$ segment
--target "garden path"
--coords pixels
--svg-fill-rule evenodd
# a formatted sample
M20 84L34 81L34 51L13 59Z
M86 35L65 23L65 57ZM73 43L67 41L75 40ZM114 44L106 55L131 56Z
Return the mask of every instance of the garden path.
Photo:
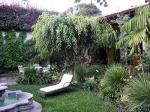
M17 77L0 77L0 83L7 83L7 85L12 85L17 84Z

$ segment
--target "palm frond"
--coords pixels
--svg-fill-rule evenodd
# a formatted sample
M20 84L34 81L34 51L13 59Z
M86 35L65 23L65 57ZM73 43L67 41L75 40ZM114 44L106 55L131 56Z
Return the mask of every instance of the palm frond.
M129 21L125 24L124 24L121 29L122 33L124 31L127 33L131 33L129 32L134 31L145 28L147 24L147 20L149 16L147 15L139 15L137 16L136 16Z
M145 6L138 8L138 10L136 12L137 15L142 15L144 14L148 15L146 14L150 12L150 6L148 5L146 6Z
M146 29L142 29L142 30L137 31L132 34L132 39L131 37L128 44L130 46L128 47L137 46L141 43L143 42L143 41L146 37Z
M131 40L132 36L133 35L127 35L123 37L121 37L121 38L116 44L116 48L120 48L127 47L130 40Z

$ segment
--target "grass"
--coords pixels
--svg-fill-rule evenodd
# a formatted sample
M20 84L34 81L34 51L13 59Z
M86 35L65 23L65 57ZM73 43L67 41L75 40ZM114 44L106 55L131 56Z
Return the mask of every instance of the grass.
M42 108L43 112L117 112L114 107L109 104L108 103L103 101L96 95L94 93L81 90L68 91L51 96L45 97L45 98L38 96L37 92L39 89L40 88L44 86L30 85L13 85L8 87L10 88L8 89L13 90L21 90L25 92L29 92L33 94L34 94L34 100L35 100L42 104Z

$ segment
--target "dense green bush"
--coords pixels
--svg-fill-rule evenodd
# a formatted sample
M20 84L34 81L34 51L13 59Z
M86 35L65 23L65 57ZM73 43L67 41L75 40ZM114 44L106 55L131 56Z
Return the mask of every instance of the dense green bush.
M101 81L101 86L103 89L103 95L110 97L117 97L119 95L120 97L119 92L121 92L124 86L128 83L129 79L129 75L127 69L121 65L117 64L115 64L107 68L103 79Z
M27 84L31 84L34 83L36 76L37 71L36 70L33 66L29 66L25 68L24 73L24 80L25 80L29 83Z
M103 78L101 77L103 76L105 71L105 67L104 66L96 65L89 65L91 66L87 67L87 76L92 77L93 75L95 79Z
M104 74L105 68L105 67L99 65L95 65L85 66L84 64L80 64L75 67L75 71L77 78L78 82L83 82L87 80L87 79L92 77L95 79L93 80L99 81L99 79L101 79Z
M94 92L98 91L98 85L96 81L94 80L86 80L84 83L84 89L90 91L96 91Z
M84 82L85 80L86 74L87 76L86 66L84 64L80 64L75 67L75 71L76 77L78 82Z
M51 65L50 64L50 69L49 71L51 72L45 73L41 70L36 70L33 66L29 65L30 66L25 67L25 72L19 76L21 77L19 78L18 79L18 83L31 84L47 84L52 82L53 81L59 80L61 73L61 69L58 65L55 64Z
M44 73L37 71L33 66L29 66L25 68L25 72L22 74L20 74L20 77L18 79L18 83L29 84L47 84L51 82L52 80L52 75L49 73Z
M18 37L17 37L15 32L13 31L9 31L11 32L5 32L5 33L3 32L5 35L4 34L3 36L1 31L0 34L0 52L1 50L0 55L0 66L5 69L8 70L15 70L13 69L17 67L17 65L24 65L28 63L38 62L39 61L37 53L34 47L34 42L31 40L26 40L26 34L25 32L21 32Z
M122 98L121 98L124 103L128 105L127 106L129 110L129 111L138 112L150 112L150 78L147 78L148 77L150 76L146 76L146 78L145 77L139 78L131 81L128 86L126 86L123 93Z

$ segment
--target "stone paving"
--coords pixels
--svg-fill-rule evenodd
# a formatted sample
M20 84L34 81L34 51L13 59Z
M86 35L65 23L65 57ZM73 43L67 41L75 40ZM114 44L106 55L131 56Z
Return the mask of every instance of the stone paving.
M39 103L34 101L33 103L33 107L35 107L30 111L33 112L42 112L42 107L40 103L39 105Z
M9 85L18 84L16 83L17 81L17 77L0 77L0 83L7 83L7 85Z

